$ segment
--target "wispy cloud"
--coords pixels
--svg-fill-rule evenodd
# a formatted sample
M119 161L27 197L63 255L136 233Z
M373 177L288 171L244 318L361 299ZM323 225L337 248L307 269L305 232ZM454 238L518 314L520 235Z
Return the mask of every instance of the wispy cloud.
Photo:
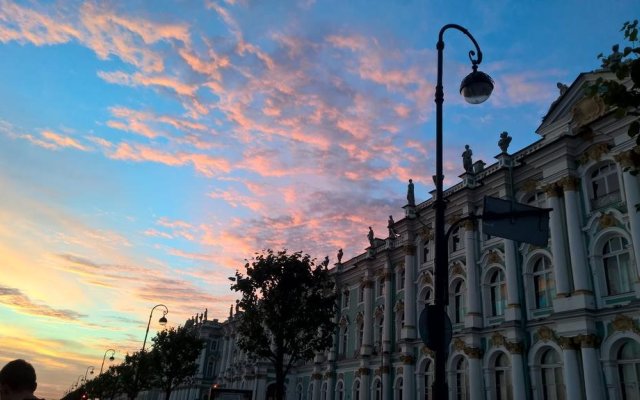
M32 300L19 289L0 285L0 304L11 308L17 312L34 316L51 318L63 321L75 321L88 316L72 310L56 309L49 306Z

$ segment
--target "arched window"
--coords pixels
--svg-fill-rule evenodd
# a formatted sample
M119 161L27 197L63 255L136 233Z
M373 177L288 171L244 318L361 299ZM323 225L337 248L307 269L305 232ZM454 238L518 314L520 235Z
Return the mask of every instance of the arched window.
M433 366L434 363L427 359L423 373L424 380L423 385L424 385L423 390L423 400L433 400L432 389L434 375Z
M364 327L364 322L358 325L358 347L362 346L363 345Z
M621 346L617 354L618 374L618 378L622 400L636 400L640 398L640 343L630 340Z
M384 342L383 341L383 336L384 322L384 318L382 317L380 317L378 323L377 336L376 340L380 343Z
M545 191L539 191L529 195L525 200L525 203L532 206L542 208L546 208L547 203L546 200L546 196L544 192Z
M378 296L380 297L384 295L384 292L385 282L384 278L381 278L378 282Z
M605 244L602 251L602 257L608 295L613 295L630 292L632 288L631 284L632 280L630 270L629 254L627 248L627 242L623 237L617 236L608 240Z
M536 260L533 269L533 277L535 300L535 305L536 309L552 307L552 300L555 294L555 285L551 263L547 257L542 256Z
M433 300L433 293L431 288L427 288L425 292L424 299L424 303L427 304L432 304Z
M343 308L349 308L350 304L350 293L349 289L345 289L343 293Z
M565 400L565 392L562 365L559 354L554 349L548 349L543 354L541 358L541 365L540 365L543 400Z
M504 273L501 268L495 268L489 275L489 296L491 316L500 316L504 314L506 299L506 289Z
M336 386L336 400L344 400L344 386L342 381L339 381Z
M589 194L591 201L592 208L595 209L601 208L620 200L620 188L617 168L616 164L611 162L595 169L591 174L591 178L589 190Z
M404 325L404 321L405 317L403 309L402 311L401 311L397 313L396 330L396 341L398 341L401 337L402 328Z
M380 380L378 379L377 378L374 382L373 387L373 396L372 396L374 400L382 400L382 385Z
M451 297L450 303L452 307L451 309L451 315L452 323L456 324L460 323L464 323L465 313L466 313L465 306L465 298L464 300L465 288L464 282L462 279L458 279L458 280L454 282Z
M454 399L457 400L469 400L468 380L467 367L467 361L465 357L460 357L455 364L455 383L454 390L455 388Z
M494 363L494 378L495 400L512 400L512 396L510 376L510 361L504 353L500 353Z
M303 400L303 389L301 384L299 384L296 389L296 396L297 400Z
M395 399L400 400L402 400L403 392L403 380L404 379L400 378L396 381Z
M214 360L211 356L208 360L206 368L206 376L210 378L213 377L214 371Z
M431 261L432 258L430 248L431 244L431 240L430 239L426 239L423 244L422 251L422 262L425 263L428 261Z
M358 292L358 302L360 303L364 302L364 297L365 285L363 284L364 285L360 285Z
M354 381L352 399L354 400L358 400L360 397L360 380L356 380Z

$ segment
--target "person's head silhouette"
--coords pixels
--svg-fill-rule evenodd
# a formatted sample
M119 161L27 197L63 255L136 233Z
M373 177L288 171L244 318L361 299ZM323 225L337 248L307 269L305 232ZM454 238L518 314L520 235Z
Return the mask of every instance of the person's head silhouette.
M0 371L0 400L22 400L35 398L34 393L37 387L35 370L31 364L26 361L21 359L17 359L6 364Z

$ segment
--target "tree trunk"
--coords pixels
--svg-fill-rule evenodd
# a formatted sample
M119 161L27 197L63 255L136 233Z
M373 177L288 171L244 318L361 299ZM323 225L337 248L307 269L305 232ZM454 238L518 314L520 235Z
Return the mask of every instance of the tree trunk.
M170 398L170 396L172 392L172 388L169 388L165 389L165 400L169 400Z
M279 354L276 361L275 365L276 381L276 400L285 400L285 380L283 360L283 355Z

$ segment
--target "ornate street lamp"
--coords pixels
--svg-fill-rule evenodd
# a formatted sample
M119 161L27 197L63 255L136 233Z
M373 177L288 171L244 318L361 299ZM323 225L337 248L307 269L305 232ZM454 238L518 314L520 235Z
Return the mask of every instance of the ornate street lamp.
M94 368L93 366L88 366L85 372L84 379L85 384L87 381L87 375L90 371L90 374L93 374L94 372Z
M115 354L115 350L111 349L107 349L104 354L102 363L100 371L100 375L102 374L105 360L106 356L108 352L112 352L111 356L109 357L109 361L112 362L116 359L114 358Z
M160 307L164 308L163 312L163 316L160 318L158 322L164 327L167 323L166 315L167 315L169 311L167 307L166 306L162 304L157 304L159 305L154 306L151 310L148 323L146 330L145 336L141 352L144 352L144 350L146 343L147 338L153 313L156 308Z
M436 173L435 177L436 197L434 202L435 216L435 303L434 312L435 326L445 327L446 317L446 306L448 302L448 251L445 239L445 215L446 203L443 197L443 126L442 109L444 98L442 82L443 68L444 32L448 29L452 28L460 31L470 38L476 49L469 51L469 58L472 64L472 72L461 82L460 91L466 101L472 104L480 104L488 99L494 87L493 80L486 74L476 69L482 60L482 53L477 42L465 28L456 24L447 24L441 28L437 42L438 58L437 83L435 94L436 110ZM444 328L429 333L434 338L435 364L435 373L434 382L432 386L434 399L446 400L448 396L445 368L446 368L447 340Z

